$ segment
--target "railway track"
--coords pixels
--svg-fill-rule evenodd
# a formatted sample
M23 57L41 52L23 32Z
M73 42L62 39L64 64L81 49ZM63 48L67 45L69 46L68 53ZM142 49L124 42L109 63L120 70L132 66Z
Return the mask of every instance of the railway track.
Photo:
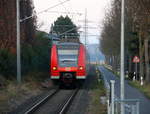
M33 114L31 113L35 112L35 110L36 110L47 101L56 94L59 90L60 89L56 89L54 92L48 95L41 100L33 106L27 110L24 114Z
M52 114L50 113L55 114L65 114L69 108L69 107L77 93L79 89L73 90L62 90L56 89L58 90L55 90L52 94L48 95L40 101L25 112L24 114Z
M67 111L69 107L76 95L79 89L77 89L72 92L72 93L64 103L63 105L62 103L62 106L58 111L57 113L60 114L65 114Z

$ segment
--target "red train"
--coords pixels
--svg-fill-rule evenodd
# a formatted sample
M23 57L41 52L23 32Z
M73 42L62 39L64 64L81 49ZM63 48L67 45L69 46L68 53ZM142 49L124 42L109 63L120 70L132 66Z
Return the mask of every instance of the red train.
M51 79L55 81L58 80L56 81L62 82L66 84L71 83L78 81L84 80L88 77L87 76L89 68L89 57L87 53L86 54L86 49L84 45L80 43L77 43L66 42L62 43L58 43L57 45L53 45L52 47L51 54L51 65L50 69L51 73Z

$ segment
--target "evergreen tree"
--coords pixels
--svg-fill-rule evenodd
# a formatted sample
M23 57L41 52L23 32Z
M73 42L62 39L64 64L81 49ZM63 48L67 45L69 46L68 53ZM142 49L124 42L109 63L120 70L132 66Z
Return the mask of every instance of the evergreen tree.
M54 24L52 24L50 33L55 33L61 37L59 38L67 38L67 39L71 38L72 40L72 38L76 39L77 38L78 40L79 36L78 31L77 32L77 27L68 16L65 17L61 16L59 17L58 17L56 21L55 20Z

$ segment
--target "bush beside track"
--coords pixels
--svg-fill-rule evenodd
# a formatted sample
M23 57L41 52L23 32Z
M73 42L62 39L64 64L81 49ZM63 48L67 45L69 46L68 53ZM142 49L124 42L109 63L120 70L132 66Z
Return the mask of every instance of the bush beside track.
M37 71L47 71L48 73L49 67L50 49L51 45L51 41L47 38L45 37L46 35L46 33L42 32L38 32L36 33L36 37L32 42L32 44L22 43L21 44L21 58L22 74L24 75L30 72ZM0 75L4 77L9 79L16 78L16 53L11 53L9 49L0 49Z

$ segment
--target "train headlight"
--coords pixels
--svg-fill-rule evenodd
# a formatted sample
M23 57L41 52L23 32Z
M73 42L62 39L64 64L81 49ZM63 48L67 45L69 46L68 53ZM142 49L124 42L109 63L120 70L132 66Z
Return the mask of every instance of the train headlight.
M55 70L58 68L54 67L51 69Z
M83 67L81 66L80 65L79 70L83 70Z

